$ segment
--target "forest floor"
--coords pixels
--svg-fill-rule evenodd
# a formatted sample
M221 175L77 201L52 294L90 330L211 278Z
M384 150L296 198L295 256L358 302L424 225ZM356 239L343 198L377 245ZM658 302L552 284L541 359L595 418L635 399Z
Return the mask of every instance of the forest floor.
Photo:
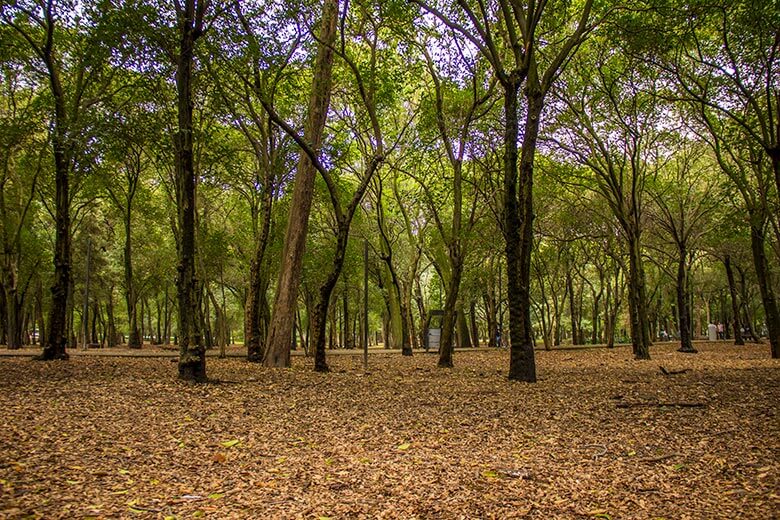
M678 354L670 343L654 346L651 361L633 361L629 348L537 352L538 383L532 385L507 381L508 351L458 352L455 369L437 369L435 355L370 356L370 373L364 373L360 356L332 356L330 374L313 373L310 359L296 357L290 370L270 370L233 358L208 360L209 384L191 385L176 380L176 364L167 358L73 356L69 362L37 362L21 357L0 357L0 518L220 518L321 519L371 518L434 519L487 518L636 519L780 518L780 362L769 359L768 345L737 347L722 342L697 344L699 355Z

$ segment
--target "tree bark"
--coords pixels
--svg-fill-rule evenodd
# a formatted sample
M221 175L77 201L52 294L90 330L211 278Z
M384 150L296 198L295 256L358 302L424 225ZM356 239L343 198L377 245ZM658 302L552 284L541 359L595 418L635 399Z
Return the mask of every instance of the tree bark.
M300 283L303 256L313 195L315 172L314 166L306 153L301 151L290 210L282 257L282 267L279 277L274 307L267 340L264 364L270 367L286 367L290 365L290 351L298 289ZM305 137L316 152L320 149L329 103L332 84L333 54L332 44L335 40L339 0L325 0L320 30L318 50L314 68L308 116L305 131Z

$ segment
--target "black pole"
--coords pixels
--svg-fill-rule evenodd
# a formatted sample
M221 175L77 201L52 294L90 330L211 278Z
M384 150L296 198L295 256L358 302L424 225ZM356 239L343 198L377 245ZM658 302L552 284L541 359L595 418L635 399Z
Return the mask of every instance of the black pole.
M364 370L368 370L368 241L364 240L363 256L364 264L364 275L363 280L364 284L363 311L363 333L362 337L363 355L363 364Z

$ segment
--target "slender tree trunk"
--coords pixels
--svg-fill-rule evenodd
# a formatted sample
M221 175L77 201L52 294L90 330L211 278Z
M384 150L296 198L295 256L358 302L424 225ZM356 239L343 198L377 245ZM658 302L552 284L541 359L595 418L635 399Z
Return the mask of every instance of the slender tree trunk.
M315 169L306 153L301 152L296 176L282 257L283 266L280 272L272 318L269 330L264 365L272 367L286 367L290 365L290 343L293 329L296 303L309 217L313 196ZM338 0L324 0L318 51L313 73L309 110L305 131L305 137L316 151L320 149L329 103L332 84L333 52L331 46L335 40L339 6Z
M724 264L727 276L730 297L733 316L734 340L734 345L744 345L744 341L742 334L740 320L740 308L731 260L730 255L726 255L724 259Z
M137 322L137 296L135 291L133 274L132 259L131 215L131 204L129 200L127 202L126 214L124 215L125 223L125 240L123 256L124 267L127 313L128 311L128 348L137 349L141 347L141 340L139 333Z
M572 345L577 345L580 343L579 338L578 327L579 321L577 315L577 311L575 303L575 294L574 285L570 270L567 270L566 277L567 290L569 298L570 315L572 331Z
M18 297L18 290L16 284L16 277L15 273L10 273L6 279L8 283L5 287L4 295L5 313L5 327L4 331L5 335L6 345L9 350L15 350L21 348L22 344L22 330L21 325L22 309ZM3 339L0 339L1 344Z
M245 311L245 329L247 333L245 340L247 351L247 360L253 362L261 362L263 358L264 329L262 325L264 308L267 304L266 299L267 273L263 271L264 260L271 229L273 201L273 193L270 187L270 174L266 179L266 184L263 205L263 225L256 246L253 259L250 268L250 280Z
M687 252L683 247L679 247L678 255L677 284L677 301L678 319L681 345L679 349L680 352L693 353L697 352L692 344L691 337L691 316L689 304L688 285Z
M477 323L476 303L473 299L470 304L470 310L469 314L470 318L470 327L471 331L472 345L476 348L480 347L480 342L479 329Z
M107 347L112 348L117 346L117 336L116 323L114 314L113 285L109 289L106 303L107 327Z

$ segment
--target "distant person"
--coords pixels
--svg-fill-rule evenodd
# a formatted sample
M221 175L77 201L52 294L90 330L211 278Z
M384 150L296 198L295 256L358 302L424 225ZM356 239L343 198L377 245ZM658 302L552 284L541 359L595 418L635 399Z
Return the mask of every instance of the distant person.
M720 341L721 340L725 339L725 333L724 324L720 322L718 322L717 327L717 337Z

